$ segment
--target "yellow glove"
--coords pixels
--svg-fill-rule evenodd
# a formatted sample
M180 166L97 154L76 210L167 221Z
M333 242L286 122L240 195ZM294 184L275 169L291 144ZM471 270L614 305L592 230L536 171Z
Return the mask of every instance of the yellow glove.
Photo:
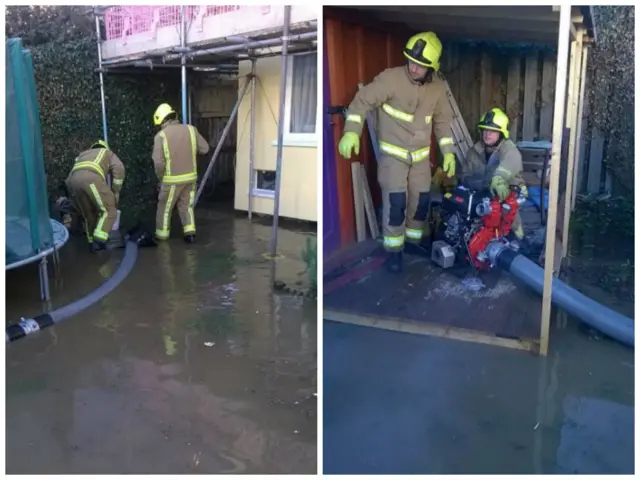
M524 184L520 186L520 190L523 197L528 198L528 190L526 185Z
M447 175L447 177L451 178L455 176L456 165L455 156L453 153L448 153L444 155L443 164L443 169Z
M353 132L348 132L344 134L339 143L339 152L342 157L346 159L350 159L354 150L356 155L360 154L359 153L360 142L357 134Z
M509 186L503 178L499 176L494 176L491 181L490 188L491 192L497 196L501 200L499 201L504 201L510 193Z

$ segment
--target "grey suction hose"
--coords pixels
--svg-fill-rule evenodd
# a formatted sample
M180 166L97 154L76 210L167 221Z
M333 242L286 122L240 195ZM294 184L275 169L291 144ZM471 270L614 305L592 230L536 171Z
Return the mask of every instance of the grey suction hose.
M627 346L634 347L634 324L633 320L589 298L554 277L552 282L552 303L569 314L578 318L588 325ZM544 270L531 260L509 248L503 248L495 255L495 264L507 271L541 295L543 294Z
M112 276L95 290L84 297L72 303L51 312L46 313L33 318L23 319L17 324L9 325L6 329L6 342L9 343L67 319L91 306L102 299L120 285L125 278L129 275L135 265L138 255L138 243L134 240L128 240L126 244L124 257L117 270Z

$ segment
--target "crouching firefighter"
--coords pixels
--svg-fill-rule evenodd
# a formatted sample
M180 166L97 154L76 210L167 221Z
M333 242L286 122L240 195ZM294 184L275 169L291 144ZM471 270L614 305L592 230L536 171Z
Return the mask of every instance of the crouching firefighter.
M125 168L122 162L114 152L110 150L105 141L99 140L75 159L75 163L65 183L84 219L84 227L92 251L106 250L110 232L117 218L117 206L121 189L125 178ZM105 180L110 172L112 176L112 185L111 190Z
M181 125L177 119L177 114L169 104L163 103L156 110L154 114L154 124L160 127L160 131L155 135L152 156L156 173L161 184L159 192L156 219L156 230L155 235L158 240L165 240L169 238L171 219L173 208L177 206L183 229L184 240L191 244L195 239L196 229L193 209L196 190L197 174L197 154L206 154L209 150L209 145L193 125Z
M512 186L518 186L525 197L529 194L522 175L523 171L522 155L513 141L509 139L509 120L506 114L499 108L493 108L483 115L477 125L482 138L469 151L463 166L462 178L472 177L482 179L482 183L486 187L503 202L509 194ZM513 229L509 236L521 243L524 239L524 232L519 212L513 223Z
M431 169L429 160L432 127L444 157L443 168L448 177L455 176L455 158L450 127L452 116L447 97L444 81L437 75L442 48L441 42L433 31L415 35L409 39L403 52L407 60L404 66L389 68L378 74L371 83L360 89L348 108L345 123L344 134L339 144L339 152L346 159L351 158L352 152L359 153L360 136L367 113L377 108L378 116L377 127L380 155L378 166L378 181L382 190L384 248L388 253L387 265L390 272L400 272L402 268L402 256L406 242L408 253L423 253L429 239L423 238L424 226L430 206Z

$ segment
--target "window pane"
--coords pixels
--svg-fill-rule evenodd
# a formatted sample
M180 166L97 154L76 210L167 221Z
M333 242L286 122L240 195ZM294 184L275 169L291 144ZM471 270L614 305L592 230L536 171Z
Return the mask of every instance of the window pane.
M276 175L276 171L271 171L257 170L257 189L264 190L275 191Z
M316 129L317 87L317 52L309 54L293 56L292 67L291 115L290 130L291 133L315 133Z

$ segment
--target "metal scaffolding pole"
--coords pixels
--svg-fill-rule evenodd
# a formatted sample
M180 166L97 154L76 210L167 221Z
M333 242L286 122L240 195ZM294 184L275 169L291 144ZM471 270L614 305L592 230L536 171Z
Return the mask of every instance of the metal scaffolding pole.
M107 124L106 105L105 92L104 79L102 55L101 44L100 24L99 17L94 10L96 28L96 32L99 74L99 78L101 98L102 125L103 127L103 139L108 145L108 131ZM111 175L110 172L107 176L107 182L110 188L111 186Z
M542 302L540 344L539 355L547 356L548 350L550 324L552 284L554 270L558 205L560 168L565 114L565 105L568 69L569 45L569 38L571 23L571 6L561 5L560 13L557 61L553 127L549 201L549 208L546 228L544 278Z
M183 125L188 122L187 118L188 114L187 109L187 91L186 68L186 57L184 52L181 55L181 85L182 113ZM185 7L183 4L180 8L181 16L181 47L183 52L186 46L186 26Z
M228 133L233 125L234 121L237 116L239 109L239 107L248 89L250 80L248 78L242 89L238 99L235 105L228 122L224 129L207 168L196 193L194 200L194 207L196 206L217 159Z
M251 92L250 115L250 134L249 157L249 164L250 168L249 173L248 212L248 218L252 219L253 188L254 186L254 159L255 151L254 147L255 139L255 118L256 96L256 59L252 57L251 64Z
M289 34L291 6L284 6L284 24L282 41L281 60L282 64L281 71L281 83L279 113L277 144L276 175L272 234L271 238L270 253L273 258L275 258L277 251L278 221L280 202L280 191L282 172L283 140L287 78L288 68L288 56Z
M254 41L244 44L236 44L232 45L215 47L201 50L188 52L186 57L191 58L204 55L230 53L255 49L280 46L281 42L284 45L283 41L286 37L287 43L298 41L311 41L317 39L317 31L310 32L289 36L289 29L288 25L281 38L277 38ZM180 58L180 54L170 54L164 57L164 61L168 61ZM118 63L118 61L113 61L113 63Z
M95 18L96 32L99 68L99 76L101 96L102 121L103 129L103 137L104 141L108 143L107 123L106 108L105 94L104 79L104 75L102 70L103 66L102 57L100 28L99 17L96 13Z

